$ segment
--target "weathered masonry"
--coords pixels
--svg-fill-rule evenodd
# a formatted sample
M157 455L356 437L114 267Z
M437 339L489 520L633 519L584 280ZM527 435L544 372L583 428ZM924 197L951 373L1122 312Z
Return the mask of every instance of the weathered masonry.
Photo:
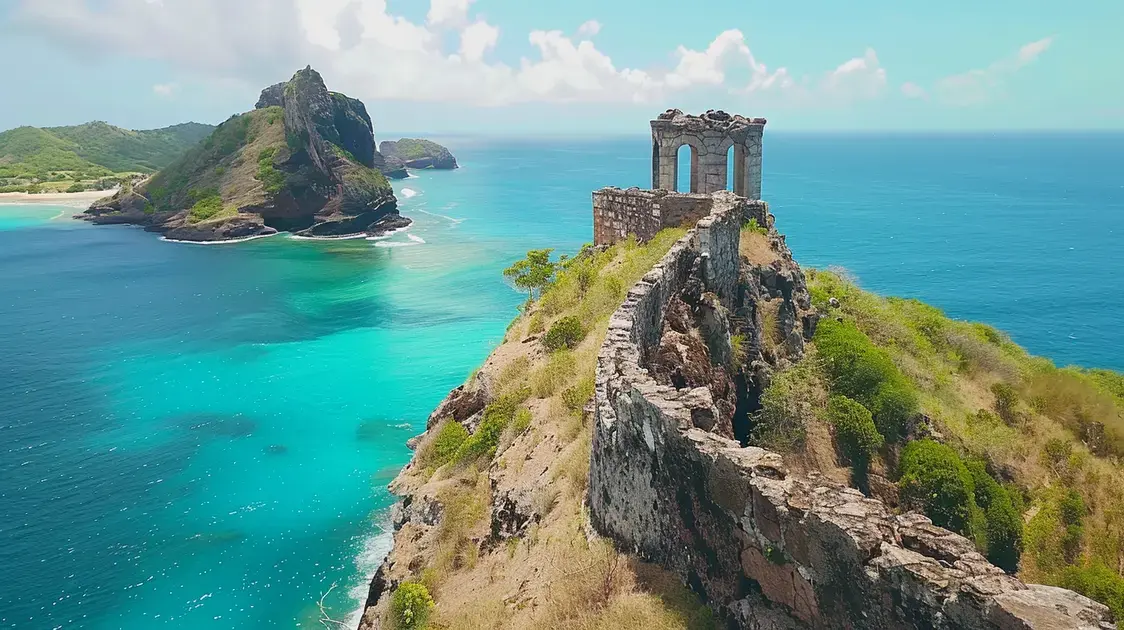
M762 139L766 120L762 118L749 118L720 111L709 111L701 116L688 115L678 110L669 110L651 122L653 141L653 189L678 190L679 149L684 145L691 146L691 192L708 194L731 188L736 195L755 200L761 198L762 164ZM734 182L732 188L728 184L728 154L733 147Z
M915 513L897 514L881 502L814 474L799 476L788 471L780 454L739 443L727 388L718 387L733 353L732 337L748 340L750 367L764 360L752 358L766 324L761 309L778 300L802 313L811 306L804 279L764 202L723 190L705 195L609 188L593 195L598 244L611 243L632 234L646 240L662 227L681 225L691 228L633 288L611 319L597 362L588 502L592 527L622 548L672 571L710 606L726 627L741 630L1030 630L1107 630L1114 628L1108 608L1070 590L1024 583L989 563L966 538L933 525L927 517ZM672 111L653 123L657 155L654 178L672 177L659 157L674 155L675 131L698 120ZM765 230L774 261L765 266L743 262L738 251L742 227L752 219ZM816 323L801 327L790 315L787 328L801 352Z
M752 119L719 111L710 111L701 116L686 115L679 110L669 110L651 122L653 142L652 190L607 188L594 192L594 242L598 245L611 244L633 235L641 242L648 240L663 228L692 226L712 211L711 193L730 189L739 196L755 200L761 196L762 142L765 118ZM684 146L690 147L691 162L690 193L678 193L679 150ZM731 152L734 182L728 181Z

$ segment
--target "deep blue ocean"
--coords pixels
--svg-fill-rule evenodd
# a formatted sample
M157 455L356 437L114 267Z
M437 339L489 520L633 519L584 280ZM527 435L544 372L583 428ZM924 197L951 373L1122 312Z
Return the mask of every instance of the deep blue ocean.
M640 137L608 140L519 140L443 139L464 165L458 172L423 172L396 185L403 213L417 220L412 230L381 241L308 242L281 236L232 245L181 245L129 227L95 227L66 218L74 209L0 205L0 570L0 628L320 628L317 602L322 596L332 618L345 619L356 610L387 543L388 482L409 457L404 441L421 430L432 407L497 345L521 298L503 283L501 269L532 247L572 252L591 239L590 191L602 186L650 186L650 139ZM960 318L985 321L1009 332L1018 343L1059 363L1124 369L1124 135L807 136L766 133L764 193L798 260L806 266L843 266L876 292L921 298Z

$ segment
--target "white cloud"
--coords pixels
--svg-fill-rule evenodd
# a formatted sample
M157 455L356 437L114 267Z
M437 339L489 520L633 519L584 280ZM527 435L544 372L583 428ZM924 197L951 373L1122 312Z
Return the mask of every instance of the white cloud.
M155 84L152 88L153 92L158 95L169 99L178 89L178 85L174 83L167 83L165 84Z
M863 57L854 58L842 64L826 76L821 85L821 91L827 96L841 102L849 102L877 98L883 94L887 86L887 73L882 67L874 50L868 47Z
M590 40L602 31L596 19L582 24L572 38L559 30L534 30L526 36L535 53L510 64L494 58L502 30L473 13L474 0L431 0L424 24L390 13L386 0L56 0L21 0L15 15L27 29L88 54L118 54L158 60L210 80L235 80L257 88L288 77L295 69L312 64L334 88L364 99L443 101L482 106L532 102L647 103L681 99L689 90L720 90L753 101L768 97L795 104L830 104L878 97L886 85L886 75L872 49L815 79L795 78L784 66L772 71L756 59L740 30L725 30L702 51L680 46L673 51L671 69L620 67ZM732 70L749 71L749 82L731 86ZM455 50L446 50L456 40Z
M1005 80L1029 64L1033 62L1053 44L1053 36L1023 45L1017 52L995 62L983 69L975 69L959 74L946 77L938 81L935 87L935 91L942 101L951 105L964 106L987 102L1003 92Z
M499 29L483 21L477 21L467 27L462 31L460 53L463 58L472 62L478 62L482 60L485 53L496 45L499 35Z
M430 25L456 28L463 25L467 22L470 6L475 0L432 0L427 17L427 21ZM385 1L383 5L385 10Z
M919 99L928 100L928 93L924 88L917 84L910 82L906 82L901 85L900 90L905 97L912 99Z
M580 26L577 31L577 36L580 37L591 38L595 36L600 32L602 25L597 20L589 20Z

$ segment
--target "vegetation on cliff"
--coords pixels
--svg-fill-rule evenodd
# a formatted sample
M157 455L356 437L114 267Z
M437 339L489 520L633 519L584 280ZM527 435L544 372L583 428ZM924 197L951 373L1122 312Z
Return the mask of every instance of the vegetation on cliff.
M545 629L628 628L651 630L714 627L710 613L674 576L621 553L605 540L592 540L586 535L583 501L588 483L591 432L586 407L593 397L596 356L606 334L609 319L631 287L685 232L668 229L647 245L625 242L603 251L588 250L570 260L548 262L551 270L538 298L528 302L486 364L465 384L464 397L486 394L488 402L475 415L479 425L460 417L438 416L418 447L413 463L395 480L395 491L412 497L410 511L440 505L440 520L409 519L398 534L384 577L389 591L381 606L368 609L362 627L372 627L376 617L392 628L397 594L417 582L436 603L427 628L541 628ZM547 344L548 330L564 341Z
M1046 359L1031 356L996 329L984 324L956 321L920 301L881 297L862 290L843 272L808 271L808 286L815 305L824 315L804 361L776 375L763 394L754 432L755 441L785 451L792 463L840 478L833 452L837 447L840 463L879 441L866 429L855 434L862 414L850 406L843 424L837 396L847 396L869 412L886 445L872 453L868 491L892 505L921 510L937 524L965 534L995 564L1031 582L1066 586L1109 605L1120 619L1124 607L1124 474L1117 463L1124 452L1124 376L1110 371L1055 366Z
M430 140L405 138L397 141L385 141L380 144L380 152L388 159L398 160L406 166L411 168L422 169L430 168L439 169L455 169L459 167L455 158L447 148Z
M76 126L47 128L21 127L0 133L0 188L3 192L24 191L30 187L34 191L71 191L109 187L131 174L148 174L165 167L212 132L215 127L197 123L187 123L161 129L137 131L126 130L100 121Z
M229 118L200 143L151 178L93 206L84 217L99 223L136 223L164 233L170 238L190 240L219 240L269 234L285 229L309 236L335 236L367 233L376 234L410 223L398 215L393 190L377 168L372 122L362 102L327 90L320 75L308 67L296 73L290 81L264 90L255 110Z

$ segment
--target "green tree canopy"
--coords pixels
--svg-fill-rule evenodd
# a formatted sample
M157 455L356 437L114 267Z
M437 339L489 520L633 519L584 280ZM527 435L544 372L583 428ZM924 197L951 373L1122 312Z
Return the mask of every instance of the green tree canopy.
M550 261L550 256L554 249L530 250L524 259L517 262L503 271L504 275L518 288L527 292L530 298L534 298L534 293L548 286L553 279L557 268L556 264Z

